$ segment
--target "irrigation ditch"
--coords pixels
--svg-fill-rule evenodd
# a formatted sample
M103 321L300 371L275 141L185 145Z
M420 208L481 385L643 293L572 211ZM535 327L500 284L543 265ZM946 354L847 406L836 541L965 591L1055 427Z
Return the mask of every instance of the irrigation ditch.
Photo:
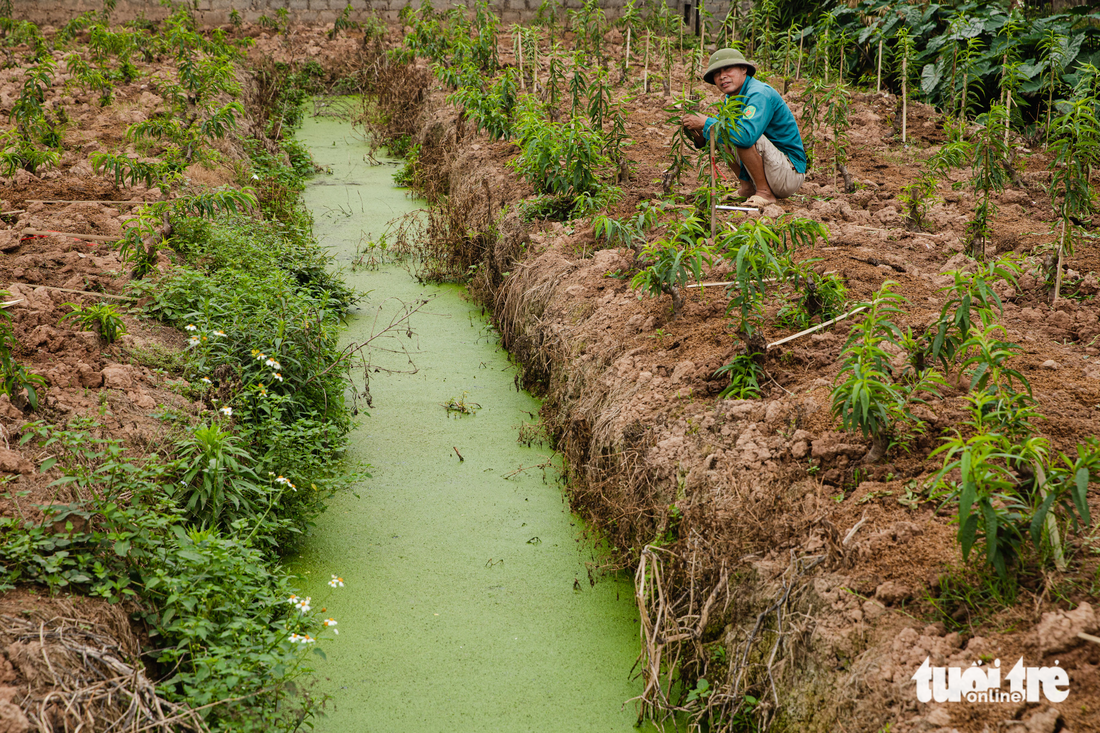
M356 267L399 258L419 281L409 292L452 282L467 286L469 312L484 308L518 370L505 390L527 387L544 399L539 421L519 437L546 437L562 457L570 506L608 550L567 593L609 594L615 573L631 576L639 623L633 717L697 730L1068 731L1100 728L1097 505L1100 311L1091 168L1100 163L1096 14L972 4L912 4L865 0L802 18L781 1L688 26L664 4L626 6L612 19L594 1L569 11L549 1L529 25L504 26L491 7L404 9L399 22L304 24L285 14L203 30L187 6L172 6L163 20L111 23L111 6L50 27L0 17L0 106L8 120L0 145L0 284L7 289L0 329L0 731L106 729L297 730L329 707L318 654L370 621L333 615L352 575L305 557L314 590L302 594L289 560L365 476L345 459L359 403L346 391L360 346L341 342L342 319L358 300L317 240L300 195L319 170L294 134L317 98L365 92L360 124L376 145L406 161L394 176L428 205L358 245ZM713 213L733 200L726 160L711 167L680 131L679 118L693 108L737 120L696 74L713 43L739 43L795 112L814 165L800 192L751 216ZM1000 660L1004 691L1018 658L1037 692L995 701L950 700L948 669L976 689ZM374 540L397 554L401 538Z

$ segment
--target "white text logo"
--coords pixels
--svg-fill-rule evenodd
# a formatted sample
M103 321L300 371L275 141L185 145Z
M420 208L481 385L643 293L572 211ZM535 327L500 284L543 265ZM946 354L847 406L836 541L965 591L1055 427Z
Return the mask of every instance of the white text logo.
M969 668L949 667L932 667L927 657L912 678L916 683L917 695L919 702L959 702L963 700L970 702L1040 702L1040 694L1052 703L1061 703L1068 697L1069 680L1067 672L1059 666L1049 667L1026 667L1022 657L1003 678L1009 685L1009 690L1002 690L1001 663L999 659L991 665L984 666L977 662Z

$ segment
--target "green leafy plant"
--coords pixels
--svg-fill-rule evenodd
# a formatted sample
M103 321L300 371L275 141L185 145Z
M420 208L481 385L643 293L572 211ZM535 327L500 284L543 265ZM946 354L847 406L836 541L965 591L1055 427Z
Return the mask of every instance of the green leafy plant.
M251 457L240 440L215 423L193 428L191 434L177 442L176 448L184 464L178 485L173 491L189 520L201 526L227 526L238 518L259 515L264 492L260 478L249 465Z
M517 130L522 154L508 164L535 188L536 192L569 197L575 199L581 195L594 196L606 192L608 188L601 179L609 170L611 163L603 151L605 147L602 134L583 120L575 119L562 123L552 123L542 116L535 101L530 97L525 97L517 107Z
M909 404L922 401L919 392L935 393L936 386L942 384L942 378L932 369L925 370L914 384L898 384L891 378L890 355L883 347L887 343L896 345L901 337L900 330L888 317L901 312L905 299L892 291L895 283L887 280L867 306L864 317L852 330L841 354L842 364L831 398L833 414L839 418L843 429L850 431L858 430L866 437L872 438L873 443L863 462L877 462L885 455L891 439L896 439L907 430L916 429L920 424L910 411Z
M1021 271L1020 266L1011 258L1005 257L995 261L976 265L971 272L956 270L944 273L953 277L954 283L939 290L948 294L935 327L935 332L926 348L926 356L931 361L940 361L945 372L949 372L956 357L962 351L962 346L970 337L975 314L979 316L979 323L987 316L992 318L995 310L998 314L1003 313L1003 305L993 286L997 281L1004 280L1014 286ZM924 364L922 356L918 370L924 369Z
M1059 219L1060 232L1058 241L1054 297L1056 301L1060 294L1063 257L1074 252L1074 243L1083 237L1085 221L1091 219L1094 211L1094 192L1090 181L1093 168L1100 165L1100 123L1096 117L1097 93L1092 88L1091 79L1098 78L1099 73L1094 67L1089 75L1089 83L1081 83L1073 100L1068 103L1066 112L1053 122L1053 140L1049 148L1054 155L1051 165L1053 170L1050 187Z
M64 303L73 309L71 313L64 316L62 320L73 319L80 323L84 330L95 330L109 344L117 340L119 336L125 333L125 327L120 315L114 307L107 303L99 303L87 306L82 306L75 303Z
M759 362L763 355L759 353L750 353L746 352L737 355L727 364L715 371L714 377L728 376L730 383L718 396L724 399L757 399L762 396L760 383L765 374L763 367Z
M835 274L822 275L801 266L793 279L798 290L797 298L783 307L777 315L778 321L793 329L800 330L808 327L816 317L821 323L839 315L845 310L847 290L841 277Z
M10 317L5 310L0 321L0 393L6 394L17 407L25 403L32 410L37 410L39 402L39 391L46 388L46 380L39 375L31 373L14 359L12 348L16 340L8 321Z
M670 224L664 236L646 245L641 252L641 260L649 264L635 274L631 281L631 287L651 296L670 295L672 302L672 319L678 318L683 306L682 288L690 279L701 280L702 266L710 263L712 256L711 250L706 241L701 220L690 214Z
M985 122L973 140L973 151L971 185L977 199L973 218L967 227L966 238L970 255L978 259L985 258L985 245L991 237L991 223L997 209L991 198L993 193L1002 191L1009 182L1011 166L1009 149L1004 140L1002 133L1006 112L1002 105L994 104L987 115Z

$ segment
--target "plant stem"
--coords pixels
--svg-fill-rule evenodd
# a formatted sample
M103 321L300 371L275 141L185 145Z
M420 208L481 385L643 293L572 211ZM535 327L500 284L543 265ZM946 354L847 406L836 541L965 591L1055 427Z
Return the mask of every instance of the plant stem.
M650 51L651 33L647 30L646 45L643 79L643 94L649 94L648 74Z

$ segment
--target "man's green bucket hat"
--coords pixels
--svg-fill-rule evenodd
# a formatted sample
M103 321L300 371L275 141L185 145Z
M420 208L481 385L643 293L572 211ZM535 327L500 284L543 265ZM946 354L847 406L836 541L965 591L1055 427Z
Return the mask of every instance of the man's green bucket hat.
M747 60L739 50L731 48L724 48L718 50L711 55L708 67L703 77L704 81L710 84L714 84L713 77L720 70L724 68L737 65L741 65L747 67L749 76L754 76L756 72L756 66Z

